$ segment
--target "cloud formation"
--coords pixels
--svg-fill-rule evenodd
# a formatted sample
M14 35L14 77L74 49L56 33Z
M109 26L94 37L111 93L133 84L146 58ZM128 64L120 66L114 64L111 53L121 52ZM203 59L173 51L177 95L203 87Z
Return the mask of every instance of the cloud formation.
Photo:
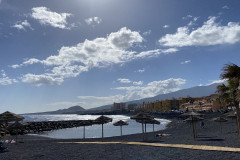
M56 28L65 29L69 29L69 27L67 25L67 17L69 17L73 14L67 13L61 13L53 12L49 9L45 7L34 7L36 8L32 8L32 12L31 16L35 19L39 21L40 24L45 25L49 25Z
M93 96L78 96L78 97L83 105L84 106L88 106L89 108L94 107L96 107L104 105L112 104L115 102L125 102L127 101L140 99L155 96L159 94L164 94L172 92L179 90L182 85L185 84L186 80L179 78L175 79L171 78L166 80L160 81L154 81L149 83L145 86L140 86L118 87L114 89L126 91L124 95L119 94L119 95L101 97Z
M164 94L176 91L180 89L179 87L187 82L185 81L187 80L179 78L175 79L173 78L171 78L166 80L160 81L154 81L149 83L145 86L135 86L121 87L113 88L117 90L122 90L126 91L126 95L124 96L125 100L141 99L142 98L151 97L155 96L159 94Z
M79 75L80 73L88 71L92 68L101 68L106 67L113 64L122 64L139 58L143 58L155 56L161 54L166 54L178 51L174 48L153 50L154 51L147 51L138 53L134 51L130 50L130 48L134 47L134 44L141 43L143 40L142 36L136 31L132 31L123 26L119 31L111 33L105 38L98 38L91 40L87 40L87 39L83 42L73 46L63 46L59 51L58 55L54 55L50 56L43 60L32 58L25 61L21 64L12 65L12 68L15 68L32 65L38 63L53 69L48 69L48 73L37 75L30 73L22 76L22 81L24 82L33 84L39 86L43 84L61 84L65 78L75 77Z
M181 64L186 64L191 62L191 60L188 60L181 62Z
M2 77L0 79L0 85L8 85L19 82L15 79L10 79L6 74L4 70L1 70L1 75Z
M117 80L121 83L130 83L132 82L128 79L124 78L120 78Z
M226 5L221 8L223 9L231 9Z
M85 22L89 25L95 26L96 25L101 23L102 21L102 19L98 17L92 17L85 19Z
M164 25L163 28L169 28L171 26L167 25Z
M178 28L176 33L174 34L168 34L163 37L159 40L159 43L164 46L173 47L195 46L208 46L224 44L232 44L236 43L240 41L240 27L239 23L231 22L229 22L226 26L222 26L220 23L216 23L216 17L210 17L202 26L196 29L191 31L191 30L188 26L180 27Z
M30 24L27 20L25 20L21 22L20 21L15 23L16 24L12 25L12 27L17 29L20 30L26 30L26 28L32 29L33 31L33 29Z

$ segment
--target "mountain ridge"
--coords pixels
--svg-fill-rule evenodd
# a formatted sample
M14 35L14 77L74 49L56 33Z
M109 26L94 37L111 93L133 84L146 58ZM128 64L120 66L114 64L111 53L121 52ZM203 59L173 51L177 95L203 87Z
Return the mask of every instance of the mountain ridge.
M164 100L174 98L172 97L177 98L190 96L193 97L199 97L208 96L215 93L216 92L216 88L220 83L216 83L206 86L197 86L185 89L180 90L173 92L165 94L160 94L153 97L144 98L142 99L125 102L127 107L128 104L134 103L141 104L144 102L152 102L158 100ZM88 110L88 111L92 110L99 110L110 109L112 105L113 104L108 104L110 105L106 105L89 109Z

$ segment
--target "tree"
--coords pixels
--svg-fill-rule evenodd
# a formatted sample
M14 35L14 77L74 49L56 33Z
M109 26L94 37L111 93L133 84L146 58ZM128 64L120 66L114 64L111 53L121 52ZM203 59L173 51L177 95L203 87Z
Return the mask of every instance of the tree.
M237 114L237 119L238 131L240 131L240 116L239 99L239 91L240 75L240 67L235 64L227 64L222 68L223 72L220 77L222 78L220 79L226 79L228 82L228 86L221 88L224 90L222 90L223 92L221 93L228 93L228 98L229 96L232 100L234 106L235 106Z

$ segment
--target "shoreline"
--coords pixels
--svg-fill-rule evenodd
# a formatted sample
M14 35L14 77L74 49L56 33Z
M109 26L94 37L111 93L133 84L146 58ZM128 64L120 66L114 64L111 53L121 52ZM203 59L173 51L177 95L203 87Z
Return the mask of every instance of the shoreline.
M178 148L135 145L121 144L77 144L71 142L141 142L155 144L176 144L199 145L211 146L230 147L240 148L240 142L237 135L235 122L230 119L228 122L222 124L222 134L220 131L220 124L216 122L211 121L212 117L220 116L220 113L208 113L204 115L205 128L202 128L197 124L198 138L194 141L191 131L191 125L185 122L180 118L173 118L165 130L154 132L150 132L146 133L147 139L143 141L142 133L136 134L120 136L101 138L77 139L52 139L44 137L34 136L28 136L24 135L19 137L25 143L12 144L8 144L9 152L0 153L0 159L8 160L17 159L31 160L32 159L55 159L59 160L72 159L102 159L106 160L119 159L134 160L147 159L191 159L198 160L211 158L212 159L239 159L240 155L240 152L213 151ZM169 134L169 136L161 137L156 137L154 136L159 133ZM69 142L71 143L57 143L59 142Z

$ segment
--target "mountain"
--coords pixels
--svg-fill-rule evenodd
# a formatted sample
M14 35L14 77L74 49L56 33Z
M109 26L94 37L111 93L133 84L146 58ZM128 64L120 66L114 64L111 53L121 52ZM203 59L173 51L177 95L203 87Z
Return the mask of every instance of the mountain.
M60 109L56 111L41 112L35 113L27 113L30 114L71 114L82 113L86 111L85 109L80 106L74 106L70 107L66 109Z
M216 88L219 84L220 83L216 83L211 85L205 86L198 86L186 89L183 89L178 91L165 94L160 94L156 96L148 98L126 102L125 102L127 107L128 104L134 103L141 104L144 102L152 102L158 100L163 100L175 98L191 96L192 97L197 97L208 96L215 93L216 92ZM89 109L91 110L99 110L110 109L112 105L111 103L110 105L106 105L94 108Z
M80 106L73 106L71 107L70 107L66 109L62 109L55 111L51 112L51 114L64 114L76 112L82 112L86 110Z

